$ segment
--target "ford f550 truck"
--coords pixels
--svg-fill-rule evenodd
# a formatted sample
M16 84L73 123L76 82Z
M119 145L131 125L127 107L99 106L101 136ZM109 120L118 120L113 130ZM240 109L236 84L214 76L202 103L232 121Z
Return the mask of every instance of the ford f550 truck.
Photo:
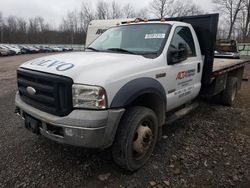
M187 113L193 108L193 101L199 96L208 97L219 96L224 105L233 105L237 92L240 88L244 67L247 61L239 60L214 59L214 52L219 14L198 16L171 18L159 20L149 20L141 21L137 19L131 23L126 23L109 29L88 46L85 52L75 52L44 57L26 62L18 68L17 73L18 90L15 101L16 107L16 113L24 119L25 127L34 133L42 135L59 143L90 148L98 148L103 149L111 147L112 155L115 163L128 170L133 171L143 166L151 155L155 146L157 139L161 137L162 127L166 124Z

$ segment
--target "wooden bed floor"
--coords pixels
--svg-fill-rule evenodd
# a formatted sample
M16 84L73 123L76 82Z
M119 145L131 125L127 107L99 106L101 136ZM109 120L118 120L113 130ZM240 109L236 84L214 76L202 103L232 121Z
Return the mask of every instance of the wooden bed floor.
M213 72L217 72L216 71L224 69L232 66L246 62L248 60L234 59L225 59L215 58L214 61Z

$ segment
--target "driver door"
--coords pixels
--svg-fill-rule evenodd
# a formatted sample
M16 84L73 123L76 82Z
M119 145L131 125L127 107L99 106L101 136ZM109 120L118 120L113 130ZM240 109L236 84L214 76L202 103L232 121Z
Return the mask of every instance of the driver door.
M196 97L199 92L201 84L201 63L200 58L197 57L196 48L194 40L193 35L189 27L183 26L176 27L176 28L168 50L168 55L173 51L179 50L180 46L185 46L187 53L187 58L180 62L172 64L168 63L167 73L166 75L168 92L167 95L167 111L171 110L184 104Z

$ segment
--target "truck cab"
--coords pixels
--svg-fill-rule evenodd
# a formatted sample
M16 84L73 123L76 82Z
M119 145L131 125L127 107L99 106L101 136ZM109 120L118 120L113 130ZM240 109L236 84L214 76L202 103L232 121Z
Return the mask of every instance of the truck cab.
M196 99L198 95L222 95L227 103L232 102L240 85L245 62L234 62L225 67L214 67L213 55L218 21L218 14L193 17L183 17L179 18L145 21L137 20L111 28L106 31L89 45L85 52L75 52L44 57L26 62L19 67L17 71L18 91L16 95L16 113L24 119L25 127L34 133L42 135L57 142L82 147L103 149L111 147L113 158L116 164L128 170L133 171L143 166L148 160L161 133L162 126L166 124L167 118L166 113L172 113L174 117L188 110L178 111Z

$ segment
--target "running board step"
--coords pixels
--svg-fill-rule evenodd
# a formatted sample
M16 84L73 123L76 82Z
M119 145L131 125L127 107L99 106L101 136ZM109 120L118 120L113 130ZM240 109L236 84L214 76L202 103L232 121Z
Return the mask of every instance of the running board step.
M177 120L183 117L191 112L196 109L199 105L197 102L195 103L190 104L178 111L177 111L172 115L167 118L166 125L170 125L171 124Z

